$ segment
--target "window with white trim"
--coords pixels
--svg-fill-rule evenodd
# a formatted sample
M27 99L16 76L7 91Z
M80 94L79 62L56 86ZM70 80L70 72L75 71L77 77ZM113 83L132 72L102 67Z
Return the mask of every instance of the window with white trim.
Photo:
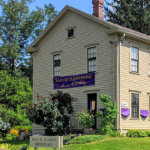
M131 93L131 112L132 118L139 118L139 94L135 93Z
M88 72L95 72L96 70L96 47L92 47L87 49L88 51Z
M61 55L57 54L59 55L54 55L53 58L53 71L54 77L61 76Z
M134 47L131 47L131 72L133 72L138 73L139 71L139 49Z

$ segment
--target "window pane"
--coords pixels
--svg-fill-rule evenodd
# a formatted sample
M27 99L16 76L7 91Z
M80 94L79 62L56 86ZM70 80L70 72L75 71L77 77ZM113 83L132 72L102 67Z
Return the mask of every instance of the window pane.
M132 100L131 98L132 102L132 118L139 118L139 94L132 93L131 97L132 95Z
M94 66L93 69L93 71L96 71L96 66Z
M53 62L54 68L53 69L54 73L54 77L59 76L60 76L61 72L60 74L61 68L61 55L55 55L53 58Z
M139 50L137 48L133 47L131 49L131 58L137 60L138 60L139 56L138 57L139 53Z
M90 65L89 68L89 72L91 72L92 71Z
M68 32L68 37L72 37L74 34L74 29L69 29Z
M96 71L96 47L91 47L93 48L88 48L88 71L91 72Z

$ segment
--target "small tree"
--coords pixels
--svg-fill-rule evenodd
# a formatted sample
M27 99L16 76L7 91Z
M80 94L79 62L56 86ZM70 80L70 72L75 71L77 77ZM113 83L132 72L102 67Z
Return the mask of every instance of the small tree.
M100 95L100 100L103 105L104 105L105 109L105 111L103 112L99 110L97 113L97 117L100 118L101 123L100 126L100 133L105 134L112 132L112 131L114 127L114 122L118 112L117 109L116 104L113 102L112 101L111 96L110 98L107 94L103 93L105 94Z
M46 129L46 135L60 135L64 134L66 128L69 128L69 123L70 117L67 115L73 113L73 109L72 104L73 99L68 93L64 93L59 91L57 93L53 95L51 93L49 97L40 96L38 93L37 98L37 102L28 107L27 110L26 110L30 120L34 123L44 126Z
M91 126L93 126L95 121L94 120L94 115L93 115L89 113L82 112L79 114L78 121L79 125L81 125L84 129L91 128L93 127Z

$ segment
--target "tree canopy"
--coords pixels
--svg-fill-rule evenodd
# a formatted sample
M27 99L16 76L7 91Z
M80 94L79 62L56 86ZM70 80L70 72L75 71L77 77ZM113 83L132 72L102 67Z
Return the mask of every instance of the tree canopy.
M105 16L108 20L112 22L123 26L140 32L150 35L150 1L148 0L112 0L112 2L110 2L106 0L107 6L106 8L105 6Z
M20 78L14 77L9 74L8 75L6 71L0 71L0 104L1 104L5 105L7 109L12 109L16 110L17 109L17 105L20 105L31 100L32 100L32 89L29 80L26 78Z
M6 1L4 0L0 0L0 12L1 10L0 19L0 70L7 70L9 74L15 75L17 68L17 71L21 71L23 75L26 75L30 77L32 73L28 74L23 72L30 71L31 73L31 70L27 69L32 66L32 60L31 63L26 63L30 58L29 54L27 54L25 50L28 45L34 40L45 27L46 25L54 19L57 14L57 12L52 5L53 4L46 5L42 8L36 7L36 10L30 11L29 7L27 6L33 1L31 0L10 0Z

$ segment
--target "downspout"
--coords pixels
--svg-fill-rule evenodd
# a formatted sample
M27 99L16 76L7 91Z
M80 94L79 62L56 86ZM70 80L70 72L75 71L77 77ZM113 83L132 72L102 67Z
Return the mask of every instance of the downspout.
M124 33L122 33L122 36L118 36L118 43L117 58L117 98L119 106L118 105L119 111L119 129L120 133L122 133L121 122L121 114L120 110L121 112L121 108L120 93L121 88L120 77L121 79L120 75L121 61L120 63L121 58L120 60L121 56L121 43L124 38L125 38L126 34Z

